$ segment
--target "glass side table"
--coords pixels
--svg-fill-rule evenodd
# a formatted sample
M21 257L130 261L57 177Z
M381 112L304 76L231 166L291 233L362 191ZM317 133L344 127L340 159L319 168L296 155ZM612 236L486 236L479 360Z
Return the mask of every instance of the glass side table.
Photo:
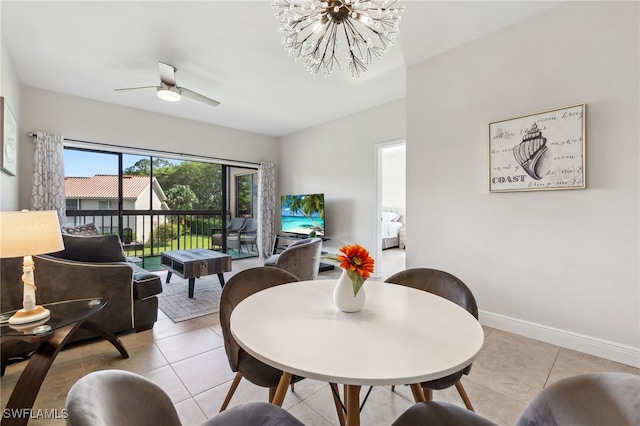
M42 384L51 366L57 355L77 329L81 328L94 333L108 340L120 353L124 360L130 356L122 343L114 334L95 323L90 321L89 317L103 309L108 302L105 298L90 298L57 302L43 305L52 313L49 318L31 323L18 325L9 325L8 321L15 311L0 314L0 340L2 356L2 376L12 349L18 342L40 343L38 348L33 354L17 382L6 406L4 413L15 414L2 418L1 426L16 425L26 425L29 420L30 412Z

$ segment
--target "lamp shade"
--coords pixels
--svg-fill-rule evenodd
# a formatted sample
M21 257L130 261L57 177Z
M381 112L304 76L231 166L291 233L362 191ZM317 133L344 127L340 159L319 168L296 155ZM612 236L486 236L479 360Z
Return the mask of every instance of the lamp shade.
M10 258L49 253L60 251L64 248L57 211L24 211L0 212L0 258Z

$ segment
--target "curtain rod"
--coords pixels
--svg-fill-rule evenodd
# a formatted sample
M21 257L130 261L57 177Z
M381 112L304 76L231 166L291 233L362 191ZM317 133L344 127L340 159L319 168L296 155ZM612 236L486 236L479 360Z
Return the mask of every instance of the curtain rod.
M214 160L227 165L234 165L243 167L250 166L257 167L261 164L257 163L244 161L231 160L220 158L212 157L168 151L156 150L157 149L137 148L97 142L93 142L67 138L62 138L65 142L72 142L66 146L74 147L74 143L76 143L75 147L87 147L83 145L92 145L113 148L123 149L129 152L125 153L133 153L140 156L143 153L172 155L187 159L201 159ZM35 137L37 136L35 132L30 132L26 134L30 137Z

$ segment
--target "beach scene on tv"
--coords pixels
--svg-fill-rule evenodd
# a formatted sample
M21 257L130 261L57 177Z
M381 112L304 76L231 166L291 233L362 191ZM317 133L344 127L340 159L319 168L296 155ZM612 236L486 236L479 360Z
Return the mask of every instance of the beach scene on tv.
M315 236L324 236L325 229L324 214L324 194L306 194L302 195L286 195L281 197L281 226L282 232Z

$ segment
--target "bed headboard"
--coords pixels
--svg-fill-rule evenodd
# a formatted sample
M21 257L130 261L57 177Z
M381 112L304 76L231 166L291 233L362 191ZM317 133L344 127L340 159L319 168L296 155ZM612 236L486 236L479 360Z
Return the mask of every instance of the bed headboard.
M403 207L391 207L383 206L382 209L383 212L392 212L400 215L402 217L397 221L401 223L405 226L406 226L405 219L405 208Z

